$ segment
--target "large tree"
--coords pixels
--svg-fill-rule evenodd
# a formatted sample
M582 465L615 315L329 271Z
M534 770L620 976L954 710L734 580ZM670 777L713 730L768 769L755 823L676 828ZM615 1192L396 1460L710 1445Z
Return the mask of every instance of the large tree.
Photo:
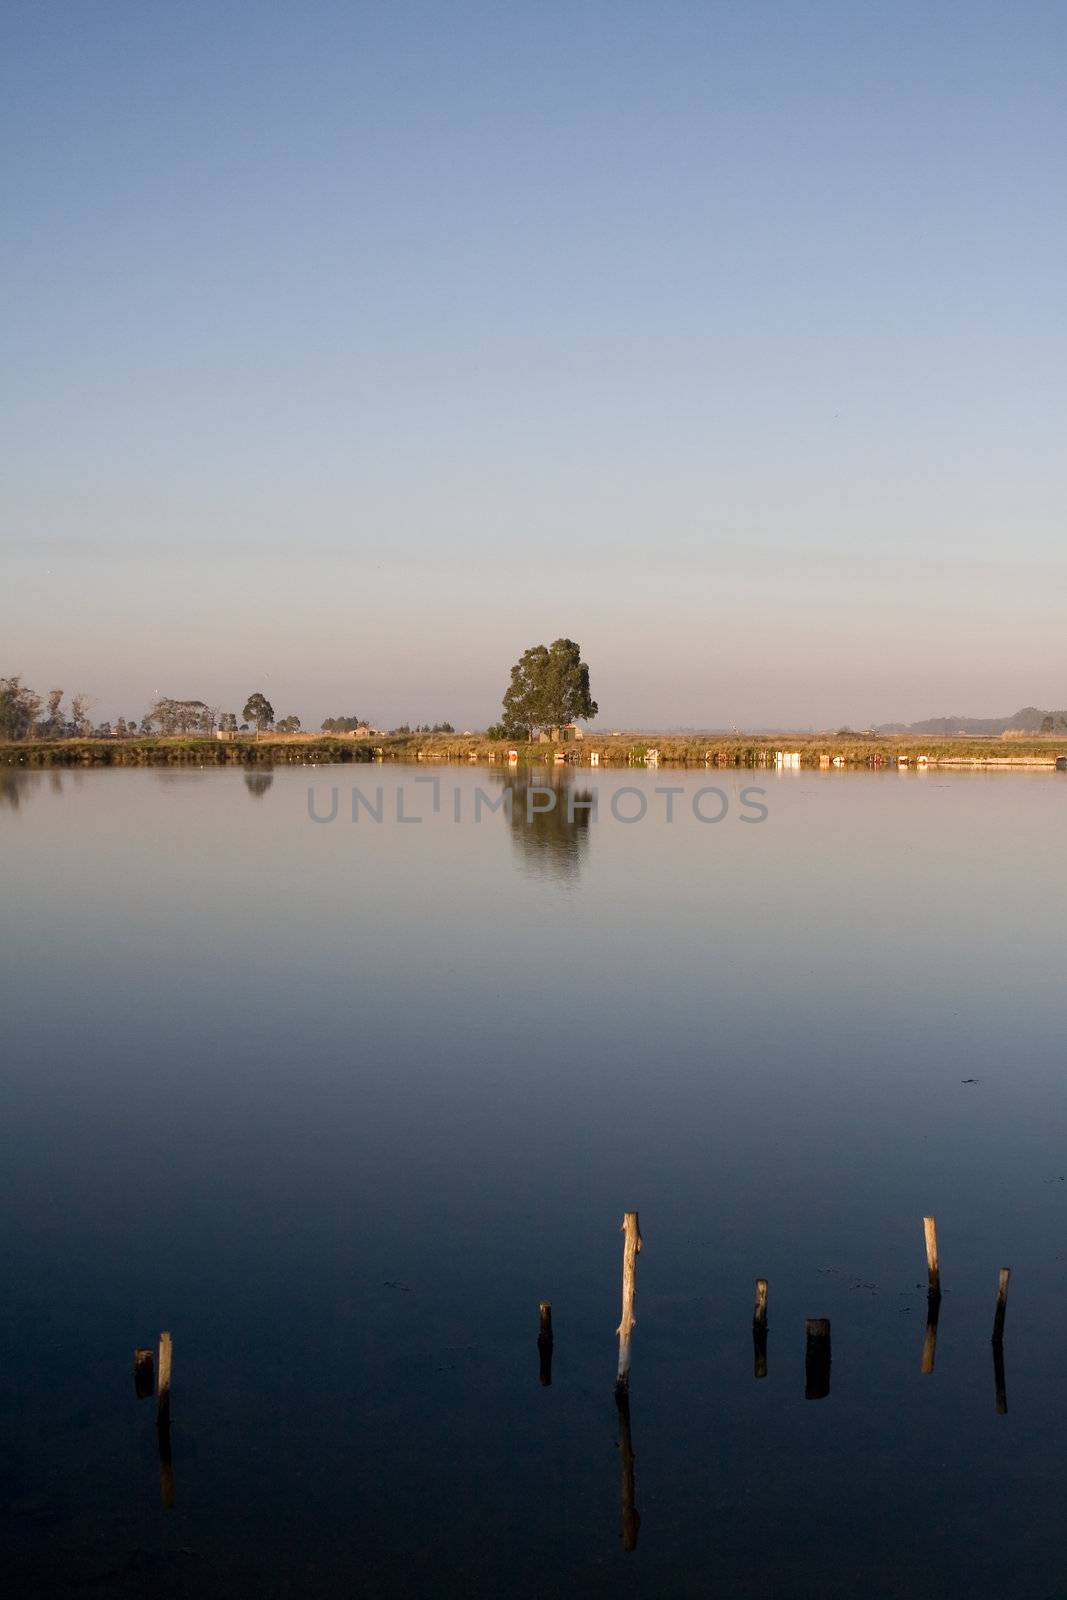
M255 722L258 731L262 732L274 723L274 709L263 693L258 691L250 696L243 709L242 716L246 722Z
M158 724L161 733L165 735L184 734L194 731L211 732L213 721L209 709L204 702L197 700L179 700L171 698L161 698L151 709L148 715L150 723Z
M588 665L581 660L580 646L575 641L560 638L550 646L540 645L528 649L512 669L511 681L503 698L503 725L508 730L543 728L558 729L575 720L589 720L597 715L597 703L591 699Z

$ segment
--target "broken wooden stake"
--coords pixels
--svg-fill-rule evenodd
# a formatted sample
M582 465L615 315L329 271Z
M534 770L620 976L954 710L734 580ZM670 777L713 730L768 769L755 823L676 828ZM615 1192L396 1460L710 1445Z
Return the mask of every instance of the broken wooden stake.
M756 1280L755 1289L755 1300L753 1318L754 1375L757 1380L767 1377L767 1313L768 1281L761 1278Z
M930 1215L923 1218L928 1271L929 1296L940 1298L941 1292L939 1270L939 1260L936 1223L936 1219Z
M170 1332L162 1332L159 1341L157 1422L160 1427L165 1427L169 1423L172 1358L172 1341Z
M136 1398L147 1398L153 1395L155 1388L154 1365L154 1355L152 1349L134 1349L134 1377Z
M807 1319L806 1327L805 1398L815 1400L828 1396L830 1388L831 1348L831 1327L829 1319Z
M635 1210L624 1214L621 1230L624 1234L622 1289L622 1315L617 1332L619 1339L619 1354L616 1384L616 1395L628 1393L631 1358L631 1346L632 1332L635 1325L634 1309L636 1270L636 1257L642 1246L638 1214Z
M540 1358L540 1382L542 1386L550 1386L552 1381L552 1367L553 1339L551 1302L539 1302L539 1324L538 1347Z

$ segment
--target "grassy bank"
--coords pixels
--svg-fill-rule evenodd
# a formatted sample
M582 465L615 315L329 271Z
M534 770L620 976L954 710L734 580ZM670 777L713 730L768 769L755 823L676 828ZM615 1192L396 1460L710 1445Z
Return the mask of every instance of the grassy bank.
M247 739L225 742L213 738L179 736L130 739L85 739L7 742L0 743L0 765L33 767L74 766L239 765L302 763L369 762L373 757L371 744L327 736L302 740L281 738Z
M1067 756L1067 736L1010 738L814 736L686 735L622 733L588 738L565 745L494 741L479 735L380 737L373 742L342 736L303 734L222 741L205 737L163 737L131 739L86 739L0 743L0 765L30 767L71 766L235 765L369 762L373 760L454 763L507 763L509 750L515 750L522 766L551 766L559 749L569 763L589 767L593 753L602 767L642 765L649 751L656 748L661 765L697 767L773 767L777 749L799 753L802 768L815 768L837 756L846 767L896 766L902 756L912 765L923 755L933 764L1053 765L1057 756Z

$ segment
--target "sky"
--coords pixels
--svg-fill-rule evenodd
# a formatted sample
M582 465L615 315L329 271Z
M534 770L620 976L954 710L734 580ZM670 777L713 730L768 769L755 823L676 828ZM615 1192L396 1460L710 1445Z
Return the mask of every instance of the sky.
M8 0L0 13L0 673L92 694L96 717L140 714L159 693L238 709L255 688L312 727L328 714L481 727L496 717L511 665L528 646L566 635L581 642L604 727L827 726L1067 705L1064 265L1067 260L1067 6L1058 3L568 1L276 0Z

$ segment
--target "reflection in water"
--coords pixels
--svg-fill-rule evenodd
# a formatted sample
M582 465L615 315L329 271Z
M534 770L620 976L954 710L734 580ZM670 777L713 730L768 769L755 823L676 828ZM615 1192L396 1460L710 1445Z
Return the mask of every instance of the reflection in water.
M806 1336L805 1399L814 1400L828 1397L830 1390L831 1346L829 1319L809 1319L806 1325Z
M928 1298L928 1314L923 1346L921 1364L921 1372L925 1375L933 1374L934 1369L938 1323L941 1303L941 1296L930 1294Z
M504 787L510 794L507 812L513 844L524 865L537 871L568 878L577 877L589 844L589 830L594 796L590 788L573 786L573 771L567 767L547 768L536 775L513 773L491 774L491 779Z
M13 768L0 767L0 803L14 809L18 809L25 791L25 774Z
M992 1346L995 1390L995 1405L996 1413L1000 1415L1006 1415L1008 1410L1006 1395L1006 1389L1003 1344L999 1341L994 1341Z
M619 1418L619 1450L621 1477L621 1537L624 1551L636 1550L640 1519L636 1506L635 1493L634 1453L632 1443L629 1394L625 1391L615 1391Z
M269 770L255 770L244 773L244 779L245 785L249 793L258 799L263 797L270 788L274 781L274 771Z
M160 1418L157 1429L159 1452L161 1499L165 1509L172 1509L174 1504L174 1494L169 1419Z

